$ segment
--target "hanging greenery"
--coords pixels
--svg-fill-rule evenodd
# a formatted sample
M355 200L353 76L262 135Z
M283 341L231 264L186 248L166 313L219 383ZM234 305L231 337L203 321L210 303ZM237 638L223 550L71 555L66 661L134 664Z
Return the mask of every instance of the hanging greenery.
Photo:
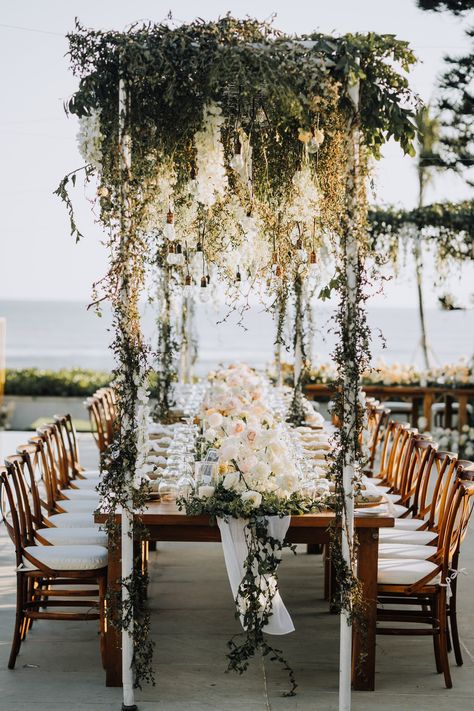
M327 285L321 282L325 262L337 263L337 275L330 285L338 289L341 301L338 319L341 343L335 354L339 371L337 408L342 422L347 422L348 402L356 409L361 370L366 368L368 334L364 311L365 257L370 248L365 233L366 205L364 187L368 154L378 159L383 142L393 136L407 153L413 154L415 104L404 73L416 59L407 44L389 35L368 34L333 37L317 33L300 37L284 35L268 23L225 17L215 22L196 22L178 27L162 24L133 25L128 32L99 32L78 25L69 36L71 67L80 84L66 107L80 119L80 149L86 164L63 179L56 193L67 203L73 236L81 238L68 188L74 187L80 170L90 185L97 181L95 203L106 232L111 261L108 275L96 286L95 300L109 299L114 306L116 336L112 346L118 360L115 375L119 410L117 436L104 461L107 471L101 491L112 524L117 506L142 507L147 487L140 476L146 443L143 439L146 410L146 351L140 331L138 299L145 280L144 255L163 248L176 283L206 295L216 275L225 281L231 298L246 281L251 287L261 283L275 295L293 284L318 279L322 294ZM350 426L342 426L334 474L340 499L339 520L343 522L342 470L349 460L358 462L362 418L358 414ZM143 625L137 629L134 664L137 683L150 677L150 651ZM350 611L354 610L355 586L351 566L341 570L341 606ZM130 591L130 601L144 598L135 573L131 581L122 581ZM126 111L119 115L119 81L125 82L128 99ZM124 168L122 136L128 136L132 164ZM360 82L360 100L356 107L349 93ZM353 130L359 132L360 152L354 157ZM125 610L120 624L128 630L133 616ZM346 269L351 263L355 282L348 285ZM358 244L356 259L347 252L350 242ZM359 299L356 305L346 300L355 288Z
M450 259L458 261L474 260L474 201L466 201L457 203L437 203L409 210L402 210L391 207L371 209L368 215L374 250L382 250L392 261L396 261L399 253L399 244L408 238L421 239L429 248L433 249L439 261Z

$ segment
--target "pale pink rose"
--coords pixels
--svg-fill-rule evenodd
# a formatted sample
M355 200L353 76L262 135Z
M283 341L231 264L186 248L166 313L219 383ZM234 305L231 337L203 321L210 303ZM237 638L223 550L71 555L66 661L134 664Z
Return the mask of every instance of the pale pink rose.
M230 433L233 435L237 435L241 433L245 430L245 423L244 421L239 419L240 420L235 420L232 424L230 429Z
M254 445L257 438L257 431L254 429L248 429L245 434L246 439L249 444Z
M247 473L254 468L258 461L256 455L250 455L239 460L239 465L240 469L243 473Z
M218 412L213 413L207 417L210 427L215 429L219 427L222 423L223 419L222 415Z

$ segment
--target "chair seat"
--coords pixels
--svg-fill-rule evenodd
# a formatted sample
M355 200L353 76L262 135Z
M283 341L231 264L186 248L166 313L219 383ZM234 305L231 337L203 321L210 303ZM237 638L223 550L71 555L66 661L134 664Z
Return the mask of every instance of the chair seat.
M77 478L72 481L71 485L79 490L86 490L95 492L97 486L102 480L98 477L87 479L79 479Z
M54 514L48 517L48 521L55 527L60 528L86 528L95 527L99 530L99 525L94 523L94 517L92 513L83 512L81 513L64 513Z
M407 558L405 559L383 559L379 560L378 569L378 583L385 585L410 585L418 581L435 572L438 566L430 561ZM433 585L439 583L441 579L439 572L428 584Z
M46 528L38 530L38 535L52 545L99 545L107 548L108 539L107 534L96 527L92 526L90 527L78 527Z
M437 538L437 534L430 531L414 531L390 528L384 528L379 530L379 536L380 544L390 543L403 544L429 545L431 543Z
M436 553L438 547L431 545L426 545L402 543L383 543L379 545L379 559L406 558L415 559L426 560Z
M69 499L73 500L78 499L86 499L99 500L99 494L92 489L74 489L68 488L66 489L61 489L61 494Z
M78 498L73 500L64 500L62 499L57 501L58 506L66 512L71 513L88 513L92 514L99 504L99 499L89 499L85 498L81 499Z
M55 570L73 571L78 570L95 570L107 566L108 554L107 549L102 546L96 545L60 545L56 546L29 546L24 550L45 565ZM35 566L24 557L23 564L29 569L36 570Z
M424 521L420 519L412 518L400 518L395 520L395 528L403 530L417 530L424 525Z

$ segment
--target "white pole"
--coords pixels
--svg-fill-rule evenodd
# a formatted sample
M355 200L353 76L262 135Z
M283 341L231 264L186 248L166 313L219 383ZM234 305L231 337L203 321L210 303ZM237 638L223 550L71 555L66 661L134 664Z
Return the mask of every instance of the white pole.
M194 326L193 317L193 310L192 297L190 294L186 294L186 347L185 370L185 380L189 385L192 381L192 353L193 331Z
M128 629L122 629L122 667L123 701L122 710L129 711L136 709L134 697L132 663L133 657L133 619ZM131 136L127 133L126 120L128 109L128 95L124 80L120 78L119 85L119 123L120 127L119 144L120 165L121 170L130 171L131 167ZM121 572L122 578L129 578L133 571L133 542L132 535L133 525L132 502L131 497L121 515L121 545L122 551ZM128 210L127 199L127 186L125 181L122 188L122 195L125 209ZM122 605L126 606L129 595L126 587L122 585ZM128 301L128 289L124 287L121 292L121 300ZM130 488L134 478L134 472L128 472ZM122 240L126 240L129 236L122 227ZM127 214L124 219L128 220Z
M351 707L352 649L352 628L348 611L344 610L340 618L340 657L339 680L339 711L350 711ZM345 515L342 522L342 553L344 560L350 568L353 564L351 553L353 545L354 533L354 501L353 494L355 453L350 450L347 454L343 471L343 486L345 502ZM351 322L351 317L357 305L357 289L358 247L357 236L350 229L345 236L347 301L345 307L346 329L355 328ZM351 433L355 425L356 409L358 405L358 392L354 392L350 383L344 383L344 411L342 427L346 434ZM348 177L348 181L353 181L352 192L357 198L358 170L359 157L358 152L358 128L351 128L350 142L351 160L354 162L350 165L351 173ZM348 90L356 111L359 106L359 82ZM353 332L352 337L358 336Z

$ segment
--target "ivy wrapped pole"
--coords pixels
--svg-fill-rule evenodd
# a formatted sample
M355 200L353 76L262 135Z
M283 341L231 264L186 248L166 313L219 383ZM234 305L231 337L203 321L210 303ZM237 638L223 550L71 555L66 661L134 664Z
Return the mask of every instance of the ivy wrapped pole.
M121 549L122 553L121 566L122 580L129 580L133 574L133 498L132 489L135 471L127 472L131 494L126 506L122 507L121 518ZM123 711L131 711L136 708L134 701L133 671L132 669L134 649L133 632L134 621L132 617L127 627L122 626L122 657ZM129 95L124 80L120 78L119 85L119 142L120 168L122 176L131 174L131 138L128 132L128 121ZM123 206L120 251L126 253L126 243L130 236L130 228L127 179L122 181L122 202ZM130 282L125 273L120 286L120 298L126 310L130 296L129 291ZM122 609L125 610L130 604L130 591L122 582ZM127 422L121 418L121 427L128 427ZM125 327L130 325L125 323Z
M341 446L342 450L342 491L344 502L341 519L341 551L345 566L354 575L354 487L357 456L357 444L354 440L354 436L357 431L357 414L359 403L360 384L356 358L358 338L358 320L357 315L360 280L358 233L356 229L359 193L359 131L358 127L359 93L360 86L358 82L347 90L355 108L356 120L350 125L348 140L348 162L346 212L343 226L344 230L343 238L344 286L345 297L342 301L342 346L345 365L342 374L342 395L343 409ZM350 711L351 705L352 648L352 619L351 610L342 605L340 620L339 702L339 711Z

